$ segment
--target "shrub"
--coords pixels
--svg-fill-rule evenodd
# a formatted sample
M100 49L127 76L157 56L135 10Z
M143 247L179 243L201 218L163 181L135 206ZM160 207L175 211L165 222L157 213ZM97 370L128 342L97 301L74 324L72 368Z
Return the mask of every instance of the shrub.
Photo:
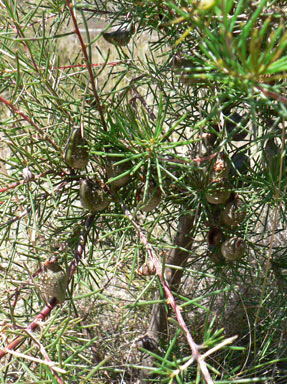
M1 104L1 238L0 271L2 278L1 317L2 341L2 382L117 383L155 382L172 383L214 383L283 382L286 377L286 310L285 306L286 234L285 230L286 174L285 153L286 85L286 5L282 1L190 0L156 1L40 1L35 4L21 1L3 0L1 4L0 100Z

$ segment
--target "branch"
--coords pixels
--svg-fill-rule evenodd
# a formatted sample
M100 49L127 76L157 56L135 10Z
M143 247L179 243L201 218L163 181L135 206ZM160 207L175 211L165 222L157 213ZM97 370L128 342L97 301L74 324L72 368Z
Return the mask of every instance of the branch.
M90 215L86 220L84 229L83 230L76 250L74 254L74 261L70 264L69 273L69 282L70 282L75 272L77 264L78 264L82 256L85 246L87 239L88 234L91 227L94 221L95 215ZM40 322L47 318L53 309L58 303L54 296L50 301L34 319L25 329L26 332L33 331L38 327ZM18 347L20 343L24 341L26 337L24 336L19 336L12 341L8 346L0 351L0 359L7 354L9 350L13 350Z
M274 92L267 90L266 90L262 87L258 85L254 87L261 91L266 97L270 97L276 100L286 104L287 102L287 98Z
M213 384L213 381L210 375L206 365L197 345L194 341L185 323L180 310L176 303L172 293L166 280L162 273L162 265L160 261L154 252L152 247L148 241L141 228L135 221L132 215L128 209L122 204L122 209L129 220L137 231L139 235L141 241L144 246L145 247L150 258L153 262L156 269L156 272L159 278L166 295L167 299L167 303L171 306L175 313L178 322L180 326L185 334L187 341L192 351L192 355L197 362L204 378L205 382L208 384Z

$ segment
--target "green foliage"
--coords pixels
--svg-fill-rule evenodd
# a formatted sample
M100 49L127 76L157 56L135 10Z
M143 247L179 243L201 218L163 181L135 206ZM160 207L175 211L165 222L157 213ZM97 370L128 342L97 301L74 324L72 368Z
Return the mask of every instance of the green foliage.
M26 338L20 348L2 358L1 382L26 383L134 383L138 382L191 383L205 382L183 327L166 297L157 268L157 276L139 276L139 268L150 260L150 247L162 263L163 272L178 271L182 275L179 286L169 284L188 330L199 348L214 383L278 383L286 381L286 198L285 121L287 116L286 75L287 67L286 6L284 1L219 0L215 1L176 0L170 1L129 0L113 1L39 1L34 4L23 1L2 0L0 8L0 136L1 140L0 215L1 332L3 349L18 335ZM36 282L40 263L54 255L71 276L65 302L51 311L34 333L27 327L44 306ZM149 325L152 305L163 304L167 327L160 336L158 348L137 348L137 342L146 332ZM86 177L92 180L106 205L92 214L80 202L80 185ZM243 239L249 250L236 262L227 261L220 252L223 241L234 237ZM226 226L220 218L227 201L235 201L239 195L245 216L238 225ZM175 242L179 219L185 215L195 217L188 246ZM76 146L85 161L73 169L75 155L70 141L72 132L84 132ZM189 256L187 262L171 263L169 256L175 248L185 251ZM161 199L149 212L142 210L143 202L155 195ZM223 187L227 197L217 204L209 197L221 192ZM118 28L129 27L125 39L117 43ZM112 44L102 38L113 28ZM153 360L152 366L146 367L141 361L147 357ZM225 159L228 170L220 168L219 159ZM65 148L70 150L68 162Z

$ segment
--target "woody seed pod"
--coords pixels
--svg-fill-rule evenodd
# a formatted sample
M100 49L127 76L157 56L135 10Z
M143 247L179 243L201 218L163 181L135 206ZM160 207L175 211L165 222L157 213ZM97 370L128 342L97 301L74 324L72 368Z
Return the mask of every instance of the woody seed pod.
M157 341L151 337L147 335L144 336L137 340L136 344L137 348L144 348L152 352L156 352L159 353L159 349Z
M81 128L75 128L72 132L65 147L64 158L65 161L68 166L75 169L81 169L87 166L89 159L89 152L87 148L87 141L82 137Z
M65 298L65 293L68 283L68 277L66 272L59 265L56 257L53 257L52 259L45 261L42 273L40 274L38 287L42 297L47 303L54 297L56 298L58 303L64 302Z
M161 200L162 193L160 187L156 186L154 182L150 182L145 198L140 205L140 209L145 212L149 212L155 209L159 204Z
M208 202L212 204L224 204L229 198L231 193L230 188L230 186L226 179L219 179L221 180L216 180L210 183L208 187L208 190L205 195Z
M114 178L121 175L122 174L129 170L131 166L131 162L129 161L123 162L125 163L115 164L121 160L117 157L107 157L106 162L106 171L108 179ZM119 188L126 184L129 180L130 178L130 174L126 174L121 177L120 177L116 180L112 181L110 184L112 188Z
M233 237L223 242L221 246L221 251L224 258L228 261L236 261L243 257L247 247L245 241L241 238L237 237Z
M110 28L109 31L103 33L103 36L106 41L117 46L126 46L129 42L135 30L134 23L124 23L122 25Z
M238 197L235 197L235 199L226 204L225 208L224 209L221 213L220 220L224 225L231 227L236 227L244 221L246 214L246 209L244 206L244 201Z
M110 202L105 193L99 184L94 183L88 179L80 179L80 200L83 207L84 208L91 212L96 212L104 209L108 206Z

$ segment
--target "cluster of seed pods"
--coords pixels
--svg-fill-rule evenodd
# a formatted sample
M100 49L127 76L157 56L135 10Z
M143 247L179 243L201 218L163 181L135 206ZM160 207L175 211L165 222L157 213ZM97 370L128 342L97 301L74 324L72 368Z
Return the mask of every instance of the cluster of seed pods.
M109 194L104 188L102 182L85 177L80 180L79 194L82 207L87 210L94 213L106 209L110 203L112 194ZM73 169L83 169L89 164L89 152L87 142L83 136L80 128L77 128L72 131L65 148L64 155L64 159L67 165ZM106 175L108 179L114 179L109 183L110 189L116 191L122 187L130 181L130 175L128 171L131 170L131 161L121 162L118 157L110 156L106 156L105 167ZM148 185L148 189L144 192L144 183L138 187L139 189L138 197L139 203L139 209L145 212L149 212L155 209L159 204L161 200L161 190L152 180Z
M224 260L228 262L233 262L242 258L246 252L247 248L246 241L237 234L237 228L244 222L246 215L246 204L241 196L233 192L230 179L236 179L236 169L241 173L248 162L247 156L240 153L233 155L230 162L228 155L221 151L212 162L209 170L205 197L210 206L210 212L214 213L212 217L210 228L207 238L209 256L215 263L219 263ZM235 141L240 141L244 139L248 133L244 130L238 129L241 121L241 116L236 112L229 115L225 123L225 127L226 135L230 135L231 139Z

